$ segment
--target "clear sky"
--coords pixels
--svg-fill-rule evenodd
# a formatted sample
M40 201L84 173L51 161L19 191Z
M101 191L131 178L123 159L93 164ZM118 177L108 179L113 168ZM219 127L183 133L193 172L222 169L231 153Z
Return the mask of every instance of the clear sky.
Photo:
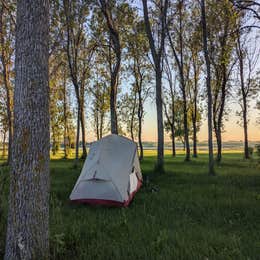
M235 112L239 110L239 105L232 104L230 108L230 113L227 118L228 119L225 123L225 131L223 134L223 141L238 141L243 140L243 128L236 123L239 119ZM143 137L144 141L157 141L156 110L155 104L148 101L145 107L146 113L144 122ZM249 116L250 120L249 125L249 140L254 141L260 141L260 124L256 125L257 116L260 116L260 112L256 111L256 109L253 109L254 105L254 100L252 103L252 107L249 112ZM202 126L199 133L198 132L198 137L199 141L203 141L207 140L207 126L206 113L204 113ZM166 133L165 137L165 141L169 141L170 137ZM259 115L256 114L259 113Z

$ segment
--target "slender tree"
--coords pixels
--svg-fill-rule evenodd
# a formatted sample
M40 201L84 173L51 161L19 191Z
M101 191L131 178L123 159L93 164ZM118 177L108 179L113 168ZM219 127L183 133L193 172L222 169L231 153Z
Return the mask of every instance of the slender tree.
M248 34L243 35L239 29L237 33L238 34L236 47L236 51L238 59L239 88L238 92L239 98L239 102L241 109L238 114L241 116L244 133L244 156L246 160L250 158L249 150L248 131L248 123L249 119L248 115L250 100L257 95L256 88L254 82L254 74L258 60L259 56L259 49L257 49L258 43L257 37L252 41Z
M64 6L64 10L66 21L65 20L66 28L66 49L69 67L71 78L75 91L77 103L77 124L76 147L76 166L79 156L79 143L80 125L81 127L82 143L82 147L83 151L82 158L85 158L87 155L86 142L85 109L85 99L86 85L89 75L90 67L89 65L92 58L95 46L92 42L88 37L85 26L86 20L89 10L88 5L85 1L63 0Z
M208 46L208 32L207 28L206 13L205 2L206 1L202 0L200 1L201 9L201 22L202 28L203 44L203 48L206 65L206 69L207 75L206 79L207 93L207 97L208 117L208 142L209 162L209 175L215 175L214 166L213 146L212 129L213 131L212 124L212 99L211 78L211 66L209 57Z
M162 65L166 34L167 14L168 4L168 0L160 1L158 11L157 9L159 31L156 40L152 32L151 22L149 17L147 0L142 0L144 17L146 32L148 38L152 56L155 73L156 85L156 96L157 118L157 136L158 140L157 145L157 163L156 167L159 172L164 172L164 137L163 114L163 110L162 89L162 73L163 67Z
M188 16L187 7L187 1L183 0L178 0L172 12L176 18L176 24L171 31L168 25L167 27L167 33L171 50L172 50L179 74L180 88L182 95L183 103L183 115L184 113L183 120L184 138L185 142L186 154L185 160L188 161L190 160L190 149L189 138L188 115L188 102L189 104L188 95L188 90L189 86L188 82L190 70L190 59L187 53L187 47L189 45L184 43L188 42L187 31L187 14ZM173 36L175 36L175 43L173 40Z
M115 19L113 19L112 12L111 1L105 0L99 0L101 10L106 20L106 23L109 30L109 40L111 48L113 51L115 55L115 61L114 65L110 66L111 70L110 76L111 74L110 95L110 104L111 124L111 133L116 134L118 134L117 111L117 95L118 81L121 63L121 46L118 28L118 25Z
M49 259L49 253L49 184L49 101L48 68L49 6L49 2L45 0L22 0L17 2L17 14L15 68L14 113L14 140L12 148L12 159L10 177L9 211L6 244L5 259Z
M14 43L14 28L15 24L13 16L13 11L9 11L14 9L14 3L11 1L7 3L0 2L0 40L1 50L0 52L1 70L3 80L3 84L5 92L5 96L6 100L5 99L7 117L8 129L8 157L7 164L10 164L11 156L11 151L13 136L13 101L12 103L13 95L13 87L12 80L13 70L12 72L13 65Z

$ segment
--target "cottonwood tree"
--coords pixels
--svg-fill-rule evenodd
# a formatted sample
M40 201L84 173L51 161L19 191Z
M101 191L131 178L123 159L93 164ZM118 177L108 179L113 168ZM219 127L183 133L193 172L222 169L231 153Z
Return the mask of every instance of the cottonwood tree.
M209 54L212 66L212 81L213 115L213 124L217 145L217 155L216 159L219 163L222 158L222 132L224 128L224 122L223 122L226 111L226 106L227 100L230 96L231 90L230 78L232 74L234 66L237 60L234 54L236 38L236 34L234 32L236 29L238 21L238 14L234 9L231 3L228 1L221 2L217 1L211 1L208 5L208 25L210 29L209 42Z
M164 172L164 132L163 111L162 88L162 82L163 60L163 56L166 36L167 18L168 0L161 1L154 3L153 8L153 19L156 19L151 24L151 18L149 15L147 0L142 0L143 6L143 10L145 26L153 61L153 67L155 72L156 92L157 123L157 163L156 167L159 172Z
M190 16L188 21L190 29L189 30L189 34L190 36L187 42L188 53L190 57L191 66L190 71L190 75L188 83L189 84L188 89L188 96L190 101L189 104L189 110L191 115L192 123L192 128L193 150L193 157L198 157L197 150L197 133L200 126L201 118L201 99L200 97L202 93L201 83L200 81L202 73L203 58L202 55L202 41L201 43L202 33L200 23L200 10L196 2L190 7L191 9Z
M151 64L148 58L149 44L145 32L145 28L144 21L142 20L136 15L137 18L134 20L132 28L128 35L127 42L127 57L129 60L129 65L128 69L130 74L132 75L134 79L131 91L132 92L130 96L132 101L130 108L130 127L131 137L134 141L134 136L133 131L135 124L137 127L137 133L139 149L140 149L139 158L141 160L143 159L143 155L142 128L144 117L144 103L149 97L151 93L151 88L149 83L151 80L150 74L152 70Z
M92 85L89 89L89 91L93 97L92 102L92 110L93 120L94 130L97 140L101 139L105 133L105 124L108 111L109 113L110 103L110 95L109 86L107 83L107 72L106 74L105 69L102 65L97 63L100 62L99 58L102 59L104 58L98 56L98 54L97 53L98 59L96 56L95 63L95 67L94 71L96 71L96 76L93 83L93 87Z
M249 120L248 113L251 99L256 96L257 92L257 86L253 80L256 72L256 67L259 57L259 53L258 40L257 36L251 38L248 33L243 35L239 29L237 35L236 52L238 60L238 69L239 87L238 92L239 98L239 102L241 110L237 113L241 117L244 133L244 156L246 160L250 158L249 150L248 137L248 124Z
M204 0L200 0L201 16L202 35L204 58L205 56L206 70L206 80L207 98L208 118L207 116L208 122L208 141L209 163L209 175L215 175L214 166L213 146L212 129L213 131L212 122L212 97L211 76L211 66L208 48L208 36L209 38L208 27L206 17L206 11L205 2Z
M49 143L49 97L48 74L48 63L49 13L49 1L41 0L28 1L22 0L17 2L17 8L15 58L15 71L14 108L14 136L12 148L12 156L10 178L9 208L6 243L5 259L49 259L49 254L49 151L50 147Z
M79 157L79 141L80 125L81 127L82 141L82 145L83 151L82 158L85 158L87 154L86 144L85 115L85 98L86 86L90 71L90 62L92 58L95 47L95 44L91 40L87 34L85 23L89 12L89 8L88 3L84 1L64 0L63 2L64 8L64 12L66 19L65 23L66 25L66 48L71 80L74 86L78 108L77 109L77 124L76 147L76 164Z
M12 83L14 74L13 72L14 40L14 33L15 23L14 19L15 5L13 1L3 2L2 0L0 3L0 61L1 63L0 68L2 80L2 84L0 84L4 87L5 97L5 102L7 119L8 127L8 157L7 164L9 164L11 159L11 151L13 136L13 85Z
M175 112L176 106L175 102L177 94L176 85L177 85L176 80L176 74L174 77L173 72L173 65L169 63L168 56L166 53L165 58L164 70L169 87L168 92L166 88L164 91L166 95L164 97L164 103L163 101L164 108L165 118L166 116L165 128L166 132L170 132L170 136L172 143L172 156L175 157L176 155L176 151L175 136L176 138L175 131L175 123L176 125Z
M121 63L121 46L118 27L119 27L118 21L113 17L112 12L112 1L104 0L99 0L99 4L103 15L106 21L107 27L109 31L109 38L110 52L114 52L114 62L110 64L110 73L111 77L110 82L110 106L111 126L111 133L118 134L117 110L117 92L119 76L120 69Z
M167 26L167 33L170 47L173 53L174 58L177 66L179 76L178 78L180 82L179 86L181 90L183 102L183 114L184 134L186 151L186 155L185 160L188 161L190 160L190 148L189 139L188 116L188 87L189 87L188 83L190 68L190 59L187 53L187 45L184 43L188 41L187 34L187 15L188 17L187 8L187 1L183 0L179 0L172 6L171 11L171 15L173 12L176 19L175 23L172 23L174 27ZM172 40L174 36L175 41Z

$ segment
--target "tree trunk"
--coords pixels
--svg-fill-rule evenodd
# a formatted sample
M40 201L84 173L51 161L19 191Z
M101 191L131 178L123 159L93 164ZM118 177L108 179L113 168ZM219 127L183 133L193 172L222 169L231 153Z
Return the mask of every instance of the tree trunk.
M49 2L45 0L22 0L17 2L16 45L15 72L14 109L14 140L12 148L12 158L10 176L10 184L9 207L5 255L6 260L13 259L49 259L49 153L50 149L49 124L49 97L48 74L48 49L49 27Z
M85 120L84 105L83 103L81 104L80 117L81 128L82 140L82 146L83 152L81 158L84 159L87 157L86 141L85 134Z
M110 106L111 124L111 133L114 134L118 134L117 114L117 108L116 110L117 102L117 75L112 75L111 82L110 99Z
M248 136L248 130L247 113L247 101L246 97L243 97L243 120L244 136L244 155L245 159L249 159L250 157L249 153Z
M66 87L66 79L64 79L63 86L63 109L64 125L64 158L67 159L68 157L68 131L67 108L67 104Z
M79 143L80 127L80 106L78 103L77 116L77 126L76 139L75 154L75 159L74 166L76 167L78 166L79 152Z
M109 1L101 0L99 0L101 6L101 10L106 20L109 31L110 38L112 42L113 46L113 50L115 54L115 58L116 60L113 68L111 72L110 99L110 104L111 124L111 133L114 134L118 134L117 110L117 91L119 74L121 63L121 46L120 41L119 34L116 22L113 19L112 13Z
M196 158L197 158L197 132L196 121L196 117L195 115L192 121L194 122L192 122L193 124L193 157Z
M188 121L187 108L187 104L186 95L187 94L183 93L183 100L184 98L183 102L184 122L184 134L185 142L186 154L185 161L190 161L190 153L189 136ZM184 93L184 90L183 91Z
M217 162L221 162L222 156L222 139L221 132L221 128L218 127L217 131L216 132L217 149L217 156L216 158Z
M193 133L193 157L196 158L198 157L197 152L197 114L198 110L197 105L198 85L198 79L196 67L195 62L193 62L194 74L194 86L195 84L194 93L194 106L192 115Z
M172 123L171 127L171 131L172 139L171 137L172 141L172 156L175 157L176 155L175 140L175 133L174 126Z
M139 159L141 161L143 160L143 156L144 156L143 152L142 135L142 126L143 110L143 103L141 89L141 85L138 89L138 140L140 152Z
M209 175L215 175L214 166L213 148L212 127L212 100L211 79L211 75L210 62L208 50L208 42L207 44L208 38L207 24L206 21L205 0L201 0L201 21L202 25L203 43L203 48L206 65L207 76L206 79L207 90L207 94L208 100L207 98L208 114L208 142L209 162Z
M162 94L162 73L159 65L157 63L156 65L156 96L157 116L157 127L158 125L157 132L158 143L157 152L157 161L156 170L157 170L162 173L164 172L164 134L163 117L163 113Z

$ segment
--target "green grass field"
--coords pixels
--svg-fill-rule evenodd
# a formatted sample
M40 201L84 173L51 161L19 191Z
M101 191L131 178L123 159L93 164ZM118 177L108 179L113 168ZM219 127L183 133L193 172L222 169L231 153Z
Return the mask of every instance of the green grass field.
M73 169L73 160L52 159L51 164L50 233L51 259L116 259L120 260L129 259L260 259L260 168L257 164L256 160L244 161L240 153L225 153L223 162L216 167L217 177L211 177L207 175L207 155L203 154L188 163L183 161L185 157L180 153L175 159L166 154L166 173L160 176L153 174L154 163L156 158L154 152L148 152L142 164L142 170L146 180L144 185L128 208L109 208L70 204L68 197L80 173L80 169ZM4 253L4 249L7 207L7 188L8 168L1 167L0 174L0 260Z

